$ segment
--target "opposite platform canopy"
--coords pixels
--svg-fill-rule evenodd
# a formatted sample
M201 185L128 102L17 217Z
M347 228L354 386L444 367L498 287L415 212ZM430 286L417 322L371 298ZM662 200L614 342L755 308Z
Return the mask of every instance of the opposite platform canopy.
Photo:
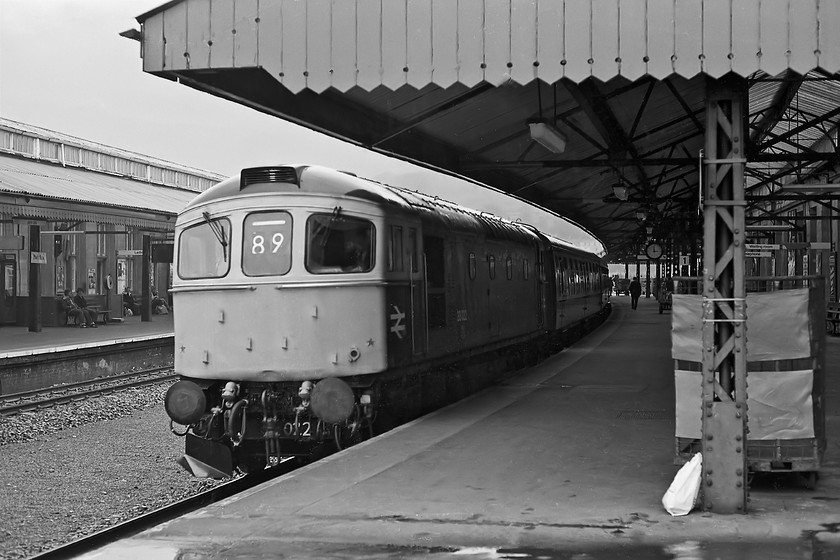
M266 0L178 0L139 16L144 70L364 146L488 184L574 220L601 238L612 255L633 254L646 240L634 217L641 207L653 218L654 238L696 214L700 151L703 147L705 97L709 81L729 75L743 76L750 97L747 188L766 196L788 174L820 174L837 164L836 134L840 101L836 72L840 69L840 2L829 0ZM564 153L555 154L532 142L527 124L535 119L547 120L568 139ZM629 187L628 200L618 200L611 193L618 182Z

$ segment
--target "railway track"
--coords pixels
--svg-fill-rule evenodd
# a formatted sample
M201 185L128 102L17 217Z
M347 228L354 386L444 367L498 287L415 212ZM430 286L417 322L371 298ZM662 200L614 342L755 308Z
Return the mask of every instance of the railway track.
M157 525L247 490L274 478L284 475L296 469L300 464L292 458L288 458L276 466L262 471L251 473L180 501L171 504L69 543L31 557L30 560L50 560L72 558L95 550L118 540L127 538Z
M8 416L69 403L126 389L140 387L178 378L172 371L172 366L164 366L101 378L42 389L4 395L0 396L0 416Z

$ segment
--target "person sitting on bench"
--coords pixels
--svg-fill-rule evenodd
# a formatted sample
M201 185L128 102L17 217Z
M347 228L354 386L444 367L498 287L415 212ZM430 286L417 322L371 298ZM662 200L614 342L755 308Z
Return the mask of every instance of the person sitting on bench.
M126 287L122 295L124 309L126 310L125 315L139 315L141 311L140 307L131 292L130 288Z
M76 291L76 295L73 299L74 303L81 309L88 312L91 319L87 326L94 328L97 328L96 321L96 312L90 309L86 300L83 294L84 292L83 288L78 288Z
M62 303L64 310L68 317L74 317L77 326L83 328L89 326L96 328L95 320L90 310L81 308L76 304L69 294L71 293L69 289L65 289Z

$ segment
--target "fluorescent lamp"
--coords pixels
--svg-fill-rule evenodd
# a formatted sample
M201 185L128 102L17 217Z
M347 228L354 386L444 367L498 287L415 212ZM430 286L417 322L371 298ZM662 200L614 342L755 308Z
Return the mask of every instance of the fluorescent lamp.
M784 191L799 192L840 192L840 184L836 183L815 183L813 184L792 184L782 185L781 187Z
M562 133L546 122L542 121L533 121L528 123L530 128L530 132L531 138L539 143L549 150L554 153L563 153L566 147L567 139Z
M617 183L612 186L615 195L619 200L624 201L628 200L628 187L620 183Z
M748 231L789 231L794 229L794 226L789 224L777 224L775 225L772 224L768 225L746 225L745 228Z

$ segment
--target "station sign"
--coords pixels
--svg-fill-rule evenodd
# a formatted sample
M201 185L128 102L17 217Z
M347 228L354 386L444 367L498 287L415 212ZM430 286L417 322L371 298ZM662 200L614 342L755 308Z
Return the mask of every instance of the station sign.
M31 253L31 257L30 264L47 264L46 252L37 252L33 251Z
M745 251L745 258L750 258L771 257L772 253L769 251Z
M117 256L122 257L142 256L143 254L142 249L134 249L130 250L117 250Z
M24 244L24 240L23 236L12 236L10 237L0 237L0 250L23 250Z
M744 248L748 251L763 251L776 250L780 249L780 244L758 243L746 243Z

